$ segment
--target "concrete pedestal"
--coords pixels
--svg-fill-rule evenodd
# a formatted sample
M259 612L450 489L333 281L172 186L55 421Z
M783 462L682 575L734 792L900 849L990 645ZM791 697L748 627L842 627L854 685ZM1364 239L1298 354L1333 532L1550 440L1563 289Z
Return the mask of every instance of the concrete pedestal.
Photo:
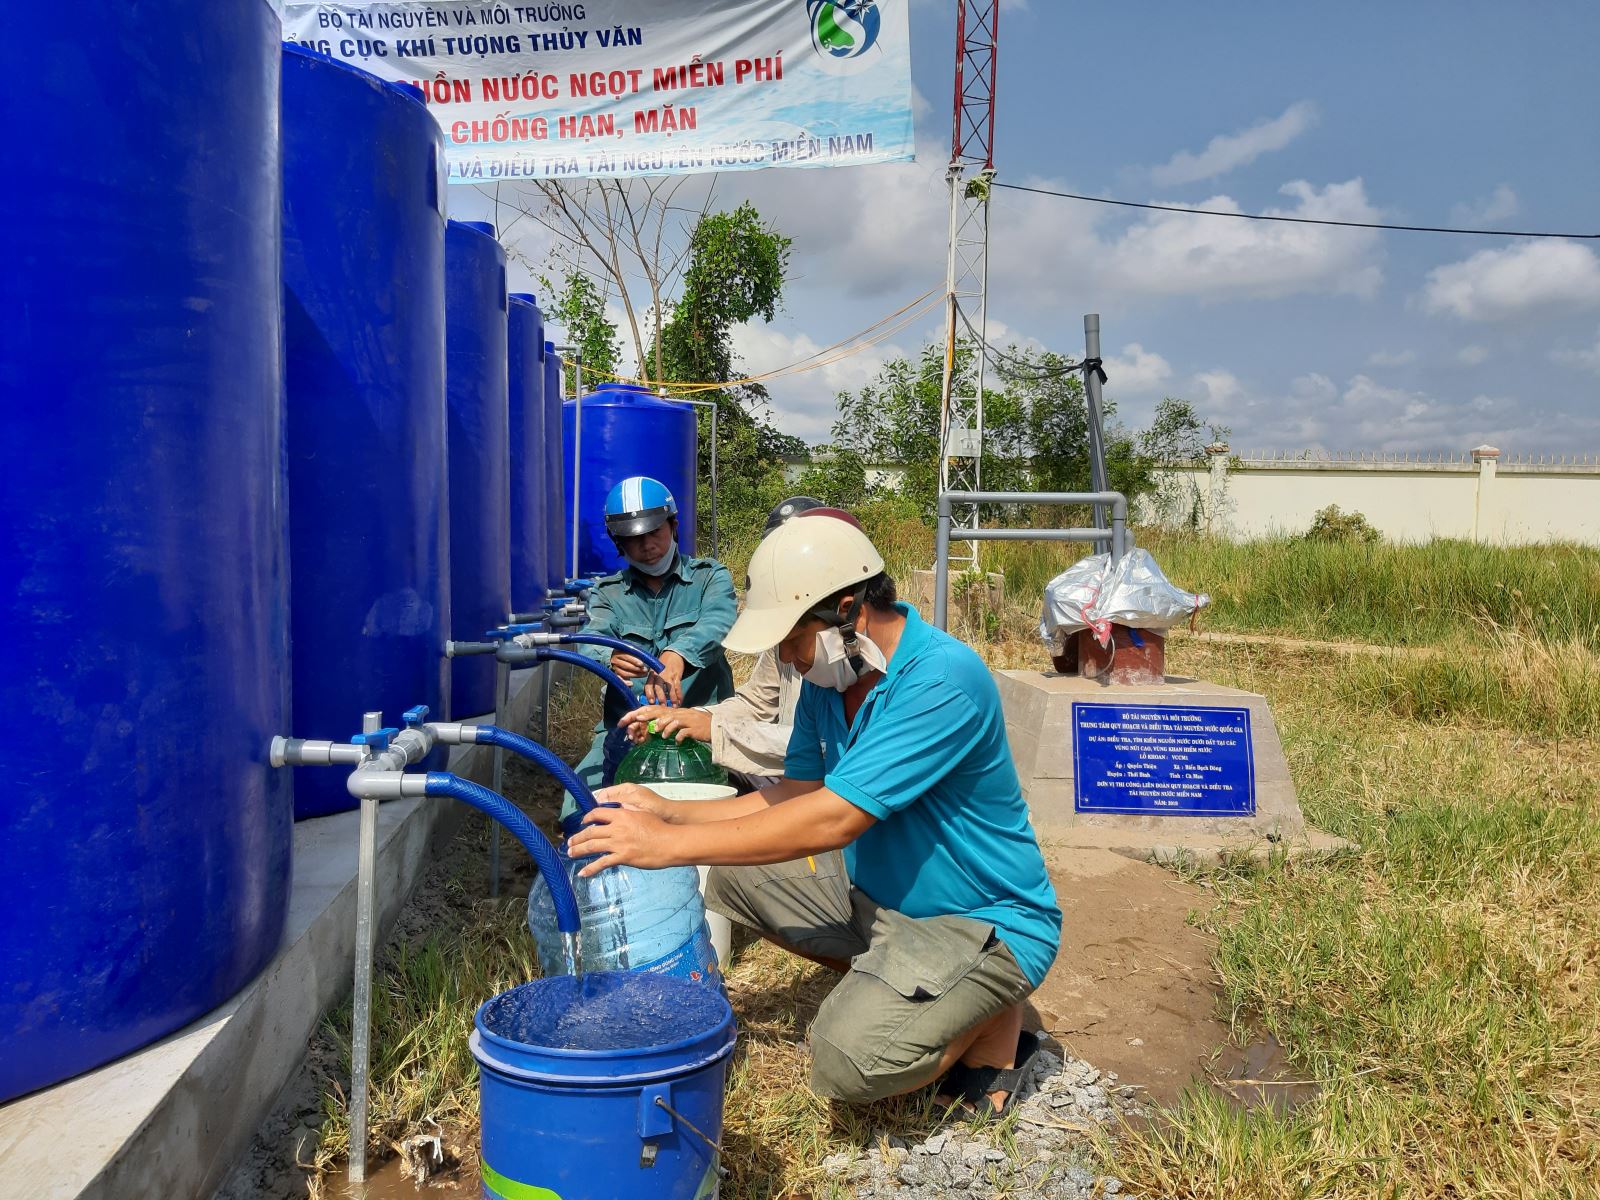
M1079 676L1024 670L996 671L1013 756L1036 829L1043 838L1128 850L1139 856L1163 858L1192 851L1206 858L1227 849L1274 845L1327 847L1338 842L1306 827L1267 700L1261 695L1198 680L1169 677L1164 685L1141 687L1110 686Z

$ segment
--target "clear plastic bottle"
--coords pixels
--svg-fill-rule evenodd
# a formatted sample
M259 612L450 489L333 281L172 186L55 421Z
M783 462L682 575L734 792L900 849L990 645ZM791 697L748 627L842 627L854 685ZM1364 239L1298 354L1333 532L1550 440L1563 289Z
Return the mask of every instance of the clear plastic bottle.
M667 782L704 783L724 785L728 782L727 771L713 761L710 746L691 738L680 740L657 733L656 723L651 721L645 740L628 751L615 772L615 783L642 783Z
M568 859L564 841L560 851L580 909L582 970L640 970L720 983L717 959L706 924L697 871L693 866L649 870L617 865L588 878L579 878L578 871L594 859ZM549 890L541 879L534 880L528 900L528 924L536 942L542 972L548 976L566 973L566 949L556 923Z

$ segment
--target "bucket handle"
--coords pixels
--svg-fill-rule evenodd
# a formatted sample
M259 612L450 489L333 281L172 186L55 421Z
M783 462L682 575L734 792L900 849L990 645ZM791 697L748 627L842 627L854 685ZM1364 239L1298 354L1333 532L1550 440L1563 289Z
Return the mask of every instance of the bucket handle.
M711 1162L721 1176L726 1177L726 1170L720 1166L720 1145L671 1105L671 1083L667 1082L646 1086L641 1091L639 1117L639 1134L641 1138L660 1137L672 1132L672 1124L676 1121L697 1137L709 1149Z

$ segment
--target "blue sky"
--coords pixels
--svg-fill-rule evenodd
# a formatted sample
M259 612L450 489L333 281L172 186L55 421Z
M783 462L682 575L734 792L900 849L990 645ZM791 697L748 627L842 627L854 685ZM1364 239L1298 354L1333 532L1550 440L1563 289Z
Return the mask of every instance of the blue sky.
M1600 4L1567 3L1125 4L1071 4L1032 0L1003 6L996 161L1002 181L1164 203L1408 223L1600 231L1600 70ZM1600 453L1600 244L1336 230L1118 210L1001 190L992 205L991 338L1080 352L1082 313L1101 312L1112 395L1136 425L1163 395L1180 395L1231 428L1234 448L1459 451L1488 440L1509 453ZM716 189L724 207L749 197L795 240L795 273L780 320L740 334L746 366L770 370L854 332L943 280L954 2L912 0L913 73L918 96L919 162L828 171L774 171L720 177ZM859 386L894 352L913 353L938 331L932 319L851 360L771 386L783 427L812 441L826 438L837 388Z

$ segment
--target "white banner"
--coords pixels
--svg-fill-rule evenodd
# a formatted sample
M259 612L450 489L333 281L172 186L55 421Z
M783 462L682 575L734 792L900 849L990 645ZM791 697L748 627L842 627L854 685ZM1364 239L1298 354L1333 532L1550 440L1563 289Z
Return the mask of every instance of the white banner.
M390 80L413 84L422 91L444 134L451 183L847 165L913 158L907 0L580 0L570 3L516 3L505 0L344 0L338 4L285 2L284 37Z

